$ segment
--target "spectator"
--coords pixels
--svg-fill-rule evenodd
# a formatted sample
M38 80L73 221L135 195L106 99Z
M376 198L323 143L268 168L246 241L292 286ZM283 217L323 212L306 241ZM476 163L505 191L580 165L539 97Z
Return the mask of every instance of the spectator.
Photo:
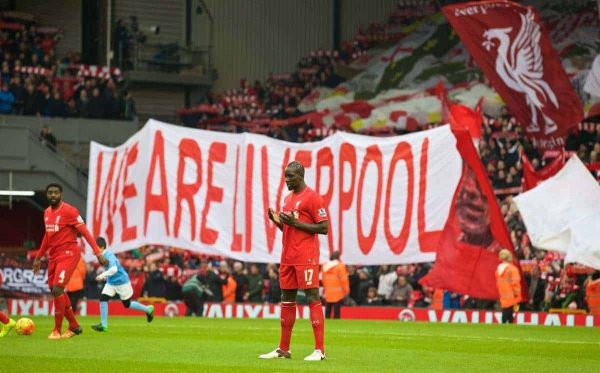
M377 290L377 294L380 298L383 304L391 304L391 297L394 285L398 277L396 273L391 266L387 265L381 265L379 271L379 278Z
M136 299L141 297L143 293L146 275L139 267L136 267L129 273L130 277L130 281L134 292L132 298Z
M222 277L224 277L226 282L222 287L223 297L223 303L231 303L235 302L236 290L237 285L235 279L230 274L230 270L226 261L222 261L219 267L219 271Z
M322 278L323 294L326 304L326 318L331 318L333 312L333 318L340 319L340 308L350 291L349 286L348 272L345 264L339 259L341 254L337 251L334 251L330 257L330 261L324 264L322 268Z
M444 291L443 296L443 309L460 309L461 307L461 295L459 294L448 291Z
M60 92L56 91L48 101L48 116L53 117L67 117L67 107L64 101L61 96Z
M99 284L96 279L97 273L96 269L90 264L88 263L86 266L85 289L85 297L88 299L92 299L96 300L99 299L103 284Z
M371 286L368 290L365 306L381 306L382 304L381 298L378 295L377 288Z
M263 276L260 274L258 266L255 264L251 264L249 268L250 272L248 276L248 296L247 300L251 303L260 303L264 300L262 299L263 283Z
M394 306L403 307L407 307L412 296L413 290L412 286L408 282L405 276L401 274L397 279L391 295L391 301Z
M166 279L165 283L166 299L169 300L174 301L180 299L181 299L182 294L181 293L181 286L179 283L177 278L173 276L168 276Z
M269 287L267 295L267 300L269 303L278 304L281 300L281 291L279 281L279 275L276 264L270 263L267 269L267 273L269 281Z
M23 115L35 115L40 116L43 109L43 98L40 92L36 90L33 84L29 83L26 87L26 90L23 101Z
M358 302L359 291L358 287L359 283L359 276L358 271L357 271L355 266L350 265L349 267L348 265L349 282L350 290L350 295L351 303L357 304Z
M13 105L15 101L15 98L13 94L9 89L8 84L3 82L0 92L0 114L11 114L13 111Z
M44 125L40 133L40 140L53 151L56 152L57 148L57 140L55 136L51 133L51 128L46 125Z
M99 119L105 117L105 103L100 93L100 89L96 87L92 91L92 96L89 100L88 106L89 112L89 117L93 119Z
M87 91L83 90L79 92L79 98L77 102L76 103L76 112L82 117L88 117L90 116L89 111L89 99L87 93Z
M206 281L206 268L202 268L198 271L204 276L196 275L191 276L184 284L182 288L182 296L186 307L185 316L190 316L194 315L200 317L203 315L204 303L209 291Z
M248 290L248 278L244 272L244 265L240 262L235 262L233 266L234 272L232 276L237 284L236 289L235 301L239 303L246 301L246 294Z
M25 97L27 93L26 89L22 86L21 77L17 75L11 81L10 85L10 89L15 99L13 107L13 112L16 114L22 114Z
M216 272L214 268L207 271L207 281L211 294L209 297L209 301L216 302L223 302L223 295L222 286L226 285L227 281L225 277L220 276L217 271Z
M370 274L366 268L363 268L358 271L359 280L358 285L357 297L356 302L360 305L365 305L367 296L368 289L374 285L372 280L370 278Z
M151 262L148 267L148 273L144 288L144 296L151 297L166 298L166 287L165 280L162 273L154 262Z

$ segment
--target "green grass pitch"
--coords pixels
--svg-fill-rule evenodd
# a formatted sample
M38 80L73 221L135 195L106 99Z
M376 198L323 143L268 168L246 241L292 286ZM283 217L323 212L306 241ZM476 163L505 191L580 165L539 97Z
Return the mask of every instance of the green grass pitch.
M13 331L0 341L0 372L69 372L73 371L108 372L285 372L289 371L332 372L479 371L569 372L600 371L600 329L585 328L415 323L336 320L326 322L326 348L327 360L319 362L306 362L302 359L311 352L314 346L309 320L297 320L292 338L292 358L266 361L258 360L258 355L272 350L277 346L279 335L279 320L176 318L157 318L149 325L143 317L110 317L108 333L97 333L89 327L99 320L95 317L79 318L85 333L72 339L53 341L46 339L54 322L51 317L35 317L36 331L32 336L18 336Z

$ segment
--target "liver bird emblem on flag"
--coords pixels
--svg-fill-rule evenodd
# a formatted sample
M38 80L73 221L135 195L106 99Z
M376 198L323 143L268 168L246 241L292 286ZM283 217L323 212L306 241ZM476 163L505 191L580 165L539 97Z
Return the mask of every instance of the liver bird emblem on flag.
M535 22L533 13L530 8L526 15L520 14L521 22L521 27L515 39L511 40L509 35L512 31L512 27L489 29L483 33L484 40L482 45L488 50L497 49L497 55L495 64L497 72L506 85L515 91L524 94L527 104L531 111L531 122L527 128L527 132L536 132L540 130L538 122L538 110L543 117L545 124L544 133L549 134L557 130L557 124L544 114L543 107L548 104L554 105L558 109L559 103L553 90L543 78L543 60L539 43L541 34L539 25Z

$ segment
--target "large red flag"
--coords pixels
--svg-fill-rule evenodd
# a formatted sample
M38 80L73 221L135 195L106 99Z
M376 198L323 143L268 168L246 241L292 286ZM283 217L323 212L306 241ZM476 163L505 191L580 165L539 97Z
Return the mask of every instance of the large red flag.
M478 117L481 124L481 115L464 106L457 108L455 104L451 108L451 128L457 140L457 148L463 159L463 169L461 179L454 195L449 216L436 249L436 259L434 267L420 282L425 285L472 296L476 298L494 300L499 298L495 277L495 272L499 264L498 253L504 247L513 253L515 266L519 267L509 233L485 170L474 146L468 126L458 124L476 122ZM527 290L523 280L522 285L522 298L527 300Z
M547 32L541 23L538 12L533 8L506 1L484 1L454 4L444 7L443 12L481 69L523 127L526 133L540 149L548 149L564 147L567 134L583 119L582 105L561 64L558 54L553 48Z
M559 155L541 170L536 171L534 167L527 157L525 153L522 154L523 174L523 178L522 183L524 192L533 188L543 181L555 175L565 164L565 154L562 150Z

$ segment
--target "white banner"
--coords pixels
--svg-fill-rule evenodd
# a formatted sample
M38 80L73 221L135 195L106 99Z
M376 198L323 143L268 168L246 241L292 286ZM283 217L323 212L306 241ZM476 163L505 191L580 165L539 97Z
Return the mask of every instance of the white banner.
M515 203L519 210L527 229L532 244L538 248L566 253L566 262L576 262L600 270L600 243L597 236L600 231L600 187L577 155L572 155L570 159L558 173L532 189L514 198Z
M319 142L299 144L280 141L256 134L231 134L191 129L150 120L145 127L119 147L111 148L92 142L90 152L87 221L94 235L107 238L111 251L120 252L148 244L160 244L252 262L279 262L281 250L281 232L269 221L266 211L271 206L278 211L287 192L284 181L284 167L296 159L306 166L306 184L321 194L330 216L329 235L320 237L321 261L326 261L333 250L341 251L343 260L349 264L407 263L433 261L435 245L447 218L450 203L460 175L461 161L449 126L398 137L376 138L344 133L338 133Z

